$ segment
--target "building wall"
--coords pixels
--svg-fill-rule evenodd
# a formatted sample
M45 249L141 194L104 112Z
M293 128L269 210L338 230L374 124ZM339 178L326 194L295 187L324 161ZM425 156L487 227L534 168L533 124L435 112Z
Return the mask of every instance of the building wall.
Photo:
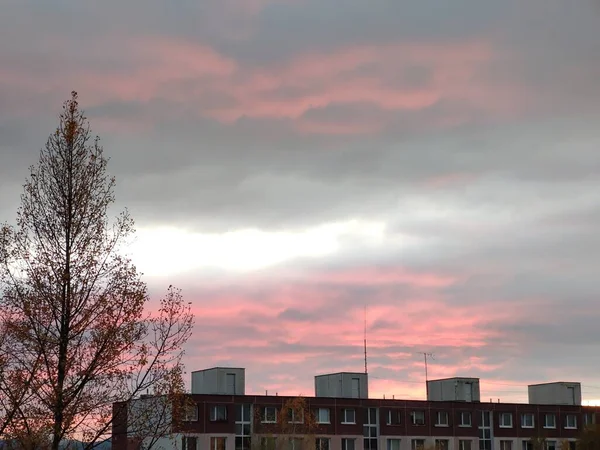
M435 380L431 380L427 382L428 390L428 401L461 401L476 402L480 401L480 391L479 380L476 378L449 378L451 379Z
M312 432L315 436L331 436L331 450L341 450L341 439L346 436L356 438L356 450L362 450L363 429L366 408L378 408L377 432L379 445L378 450L387 450L387 439L396 438L401 440L401 450L411 450L411 440L421 438L426 440L427 444L433 446L436 439L449 439L450 450L459 450L458 444L461 439L478 442L482 411L489 411L491 416L491 437L495 445L493 450L499 450L499 440L514 440L513 450L522 450L521 442L542 435L551 441L576 440L583 427L583 413L592 413L596 418L600 412L600 407L561 405L541 405L494 403L436 402L408 400L305 397L307 407L313 411L320 407L330 409L330 423L318 425ZM293 397L275 396L194 395L190 398L198 408L197 420L174 424L174 431L179 434L198 436L199 450L209 450L210 436L227 436L227 450L235 450L236 416L236 405L251 404L253 409L251 416L253 434L277 434L277 425L262 423L261 410L266 406L273 406L279 409ZM117 418L119 409L117 404L114 409L116 415L113 427L113 449L118 450L128 450L126 427L123 422L127 419L126 415ZM227 412L227 420L219 422L210 421L210 408L223 405ZM355 409L355 423L343 424L344 409ZM522 427L521 420L522 414L533 414L534 426L530 428ZM425 418L425 424L412 424L411 412L422 411ZM502 413L512 414L512 427L501 427L499 421ZM557 428L545 428L545 414L555 414ZM448 414L447 426L437 426L436 421L439 412ZM572 415L577 421L577 429L566 429L567 415ZM470 414L471 426L461 426L461 413ZM397 417L397 423L387 424L389 411ZM471 450L480 449L477 443Z
M320 375L315 377L315 397L342 398L359 398L368 399L368 375L364 373L357 373L344 372L340 373ZM354 392L353 385L355 379L358 379L358 395Z
M533 404L558 405L581 405L581 387L580 383L560 382L556 383L548 383L528 386L528 391L529 403ZM574 392L569 389L572 388Z
M198 371L192 372L191 390L193 394L222 395L245 395L245 370L242 368L223 368L219 367ZM235 389L234 391L229 387L227 378L230 374L235 376Z

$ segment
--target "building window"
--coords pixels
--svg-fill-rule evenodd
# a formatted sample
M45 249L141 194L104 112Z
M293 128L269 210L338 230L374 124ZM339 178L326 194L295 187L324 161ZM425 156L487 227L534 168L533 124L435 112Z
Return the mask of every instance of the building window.
M250 450L251 446L251 404L240 404L235 406L235 450Z
M545 450L556 450L557 446L556 445L556 441L551 440L545 442Z
M276 407L270 406L266 406L268 407L264 407L263 412L262 422L265 423L275 423L277 420L277 411Z
M182 450L197 450L197 437L193 437L186 436L182 437Z
M297 437L290 437L288 440L288 450L302 450L303 438Z
M472 424L472 419L471 412L467 411L464 411L460 413L460 425L458 426L465 427L470 427Z
M276 438L274 437L268 436L270 437L262 437L261 440L261 450L275 450L276 448Z
M524 428L534 428L534 414L532 413L523 413L521 416L521 427Z
M215 405L217 406L212 406L210 412L210 421L213 422L226 422L227 420L227 409L225 405Z
M341 442L342 446L342 450L355 450L355 439L351 438L342 438Z
M437 413L436 422L435 426L443 426L447 427L448 425L448 413L445 411L438 411Z
M315 439L316 446L316 450L330 450L330 438L329 438L320 437Z
M510 440L501 440L500 443L500 450L512 450L512 443L514 443Z
M472 446L472 441L470 440L459 440L459 450L471 450Z
M387 425L400 425L401 423L401 418L402 410L394 409L389 409L387 413Z
M226 437L211 437L210 440L210 450L226 450Z
M317 423L322 424L329 424L330 422L330 412L329 408L318 408L317 411Z
M533 450L533 444L531 440L523 440L522 443L522 450Z
M587 426L595 424L595 415L596 414L592 413L587 412L589 413L584 413L583 418L583 424Z
M304 411L302 410L296 410L292 408L291 407L288 411L288 423L303 423L304 421Z
M505 413L500 413L499 418L499 426L502 428L511 428L513 427L512 420L512 413L508 413L504 412Z
M577 419L576 415L572 414L567 414L566 417L565 428L568 429L577 429Z
M443 439L435 439L435 450L448 450L449 448L449 440Z
M416 411L413 411L410 413L411 417L411 421L413 425L424 425L425 423L425 416L424 411L420 410Z
M365 408L365 417L363 429L363 434L364 438L363 443L364 450L377 450L378 439L377 426L377 408Z
M411 450L423 450L425 447L425 440L423 439L412 439L411 442Z
M392 439L387 439L387 450L400 450L400 444L401 440L399 439L394 438Z
M544 428L556 428L556 418L555 414L551 413L548 413L544 415L545 419Z
M355 418L355 410L353 409L348 409L348 408L343 410L343 415L342 424L354 424L356 423Z
M198 421L198 406L196 405L188 405L186 406L185 407L183 417L183 421Z

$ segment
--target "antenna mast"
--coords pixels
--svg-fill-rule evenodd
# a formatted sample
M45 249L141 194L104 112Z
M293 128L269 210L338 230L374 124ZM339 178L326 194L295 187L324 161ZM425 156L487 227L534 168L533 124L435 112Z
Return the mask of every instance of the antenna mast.
M364 312L364 366L365 374L369 373L368 372L367 367L367 307L365 303Z
M426 387L426 394L428 399L429 397L428 374L428 360L427 362L428 355L431 359L435 359L433 353L421 352L418 353L424 356L425 371Z

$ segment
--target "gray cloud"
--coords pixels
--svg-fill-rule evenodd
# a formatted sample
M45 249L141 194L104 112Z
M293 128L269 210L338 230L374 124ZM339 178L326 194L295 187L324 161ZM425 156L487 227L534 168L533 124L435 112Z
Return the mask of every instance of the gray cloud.
M294 386L311 393L312 373L361 367L361 313L365 303L377 314L370 325L372 379L406 382L403 393L409 396L422 375L415 351L435 351L434 375L446 376L445 368L497 381L489 385L490 395L523 399L522 383L573 376L589 382L600 367L590 355L598 352L597 257L600 251L600 164L598 122L600 116L598 7L587 1L575 5L559 0L487 2L460 0L445 4L431 1L271 1L251 11L236 9L223 0L164 2L74 2L63 0L50 5L9 1L0 18L0 184L0 221L13 219L23 180L54 125L61 101L81 85L93 90L80 92L82 103L111 160L110 170L117 175L119 207L128 206L140 226L175 225L201 232L219 232L254 227L264 230L299 230L327 222L359 219L386 222L382 245L366 245L353 236L340 237L340 252L326 258L289 261L254 278L232 277L215 286L208 273L179 275L172 280L199 309L238 304L220 318L200 317L189 351L190 370L218 360L249 367L249 382L258 393L268 386ZM128 52L127 38L147 39L153 36L182 39L209 47L236 63L230 84L217 85L223 80L185 74L130 95L143 80L141 55ZM282 70L302 55L323 54L322 66L343 48L425 43L444 51L449 44L481 43L485 54L468 68L462 63L440 72L434 61L414 63L399 54L359 63L327 77L298 78ZM236 106L241 97L235 90L259 74L265 87L244 94L279 107L344 86L350 89L381 87L389 95L444 85L449 89L428 107L395 109L370 101L336 101L315 105L296 115L247 114L231 122L218 121L208 113ZM398 271L456 278L450 283L437 286L377 278L377 269L386 274ZM374 124L374 129L359 133L312 133L301 127L306 124L349 129ZM474 315L477 320L453 329L451 324ZM593 386L586 395L600 394ZM150 279L154 289L162 280Z

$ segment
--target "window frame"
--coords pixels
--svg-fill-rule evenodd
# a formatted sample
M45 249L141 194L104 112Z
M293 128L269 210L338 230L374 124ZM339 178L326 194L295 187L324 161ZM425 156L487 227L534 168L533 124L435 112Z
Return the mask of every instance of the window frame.
M223 444L223 450L227 449L227 437L225 436L210 436L209 441L209 449L212 450L219 450L218 447L217 443L222 440ZM215 444L213 447L213 443Z
M471 411L460 411L460 420L459 427L472 427L472 416ZM468 418L468 423L466 423L462 420L465 414Z
M277 447L277 438L273 436L261 436L260 441L260 449L263 450L275 450Z
M391 408L387 410L386 425L391 426L397 426L402 425L402 410L400 409L395 409ZM397 419L396 421L392 420L394 417Z
M442 439L436 438L434 441L434 446L435 450L449 450L450 442L450 440L448 439ZM444 443L445 445L443 446L440 444Z
M182 420L184 422L197 422L199 419L199 409L197 404L192 404L194 405L189 405L184 407L184 414ZM189 413L192 412L192 414Z
M499 428L513 428L513 414L510 412L501 412L499 415ZM507 416L509 418L508 425L505 420L504 420Z
M426 440L421 438L414 438L412 439L411 440L411 450L424 450L426 444ZM417 444L418 442L422 443L421 445Z
M211 405L209 416L209 421L215 423L223 423L228 421L228 409L226 405ZM224 413L224 417L223 418L219 418L219 413L218 415L219 410Z
M277 423L277 418L278 414L277 407L273 406L264 406L262 412L261 423ZM274 419L272 420L268 420L267 415L267 410L271 410L271 408L274 412Z
M500 450L513 450L513 440L505 439L501 439L500 442Z
M344 450L356 450L356 439L354 438L342 438L341 441L341 449ZM352 444L352 449L348 449L348 445L347 444L351 442Z
M577 427L577 415L575 414L566 414L565 417L565 424L564 429L569 429L573 430L574 428L576 431ZM569 425L569 418L573 418L574 424L575 425Z
M288 413L288 423L293 424L300 424L304 423L304 411L302 410L297 410L293 408L289 408ZM296 416L299 412L301 416L299 420L298 420Z
M447 411L443 410L441 411L437 411L436 416L436 422L434 426L437 427L449 427L449 415ZM445 416L445 423L441 422L440 418L444 416Z
M316 409L316 420L317 424L331 424L331 412L330 408L320 407ZM322 421L321 418L321 413L322 411L327 412L327 421Z
M473 441L470 439L459 439L458 442L458 450L472 450L473 444L472 446ZM468 444L468 445L466 449L464 444Z
M556 414L554 413L544 413L544 427L542 428L549 429L556 429ZM553 418L552 424L550 426L548 423L548 418L551 417Z
M531 429L535 428L535 414L530 412L526 412L521 414L521 428L526 429ZM527 418L530 417L531 419L531 425L527 425L526 422L526 418Z
M390 437L386 439L386 450L396 450L392 445L392 443L397 443L397 450L401 450L401 438L395 437Z
M353 408L344 408L343 411L343 416L341 424L356 424L356 410ZM348 412L352 410L352 421L348 421Z
M315 440L315 450L330 450L331 448L331 438L327 437L316 437ZM323 448L323 446L319 445L322 442L327 442L327 444L326 448Z
M424 426L425 424L425 411L423 410L412 410L410 414L412 426ZM417 422L417 417L418 413L422 418L422 420L420 424L418 420Z

